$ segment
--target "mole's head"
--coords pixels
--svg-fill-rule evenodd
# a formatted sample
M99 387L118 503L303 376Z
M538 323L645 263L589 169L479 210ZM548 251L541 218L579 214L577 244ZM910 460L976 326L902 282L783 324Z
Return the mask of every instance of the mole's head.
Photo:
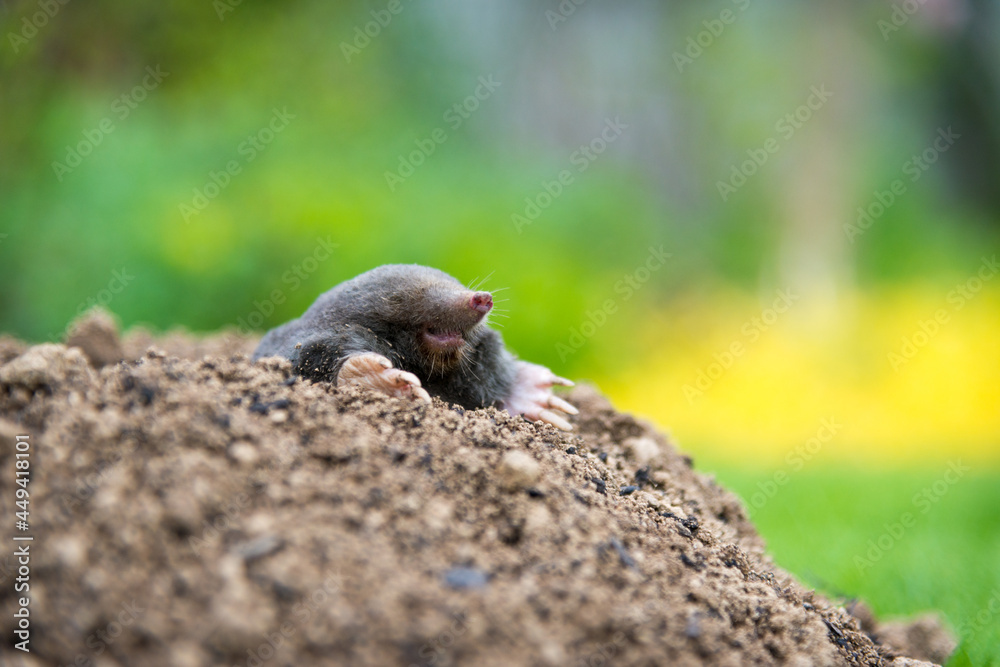
M373 317L379 324L380 335L388 339L401 354L411 357L410 361L425 368L428 374L449 371L460 363L463 354L476 344L486 329L485 322L494 305L490 292L471 290L449 275L439 270L417 265L385 265L363 275L368 285L369 318Z

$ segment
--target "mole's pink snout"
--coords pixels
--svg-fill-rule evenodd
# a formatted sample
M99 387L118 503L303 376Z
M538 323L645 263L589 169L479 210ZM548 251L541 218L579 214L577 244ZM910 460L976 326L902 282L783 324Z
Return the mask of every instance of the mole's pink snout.
M492 309L493 305L492 295L488 292L476 292L469 298L469 306L474 310L484 315Z

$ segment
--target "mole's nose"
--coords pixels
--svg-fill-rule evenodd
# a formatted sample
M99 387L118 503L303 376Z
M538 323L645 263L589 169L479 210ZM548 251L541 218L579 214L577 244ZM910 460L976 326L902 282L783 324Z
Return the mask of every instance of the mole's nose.
M486 314L492 309L493 305L492 295L488 292L476 292L470 297L469 304L470 308L477 311L482 314Z

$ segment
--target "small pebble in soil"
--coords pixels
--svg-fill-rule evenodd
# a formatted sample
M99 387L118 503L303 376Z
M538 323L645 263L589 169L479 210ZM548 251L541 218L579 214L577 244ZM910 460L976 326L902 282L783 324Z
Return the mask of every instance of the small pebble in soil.
M285 545L284 540L276 535L264 535L239 544L235 548L236 553L242 557L245 561L249 562L280 551Z
M634 485L630 485L621 488L619 492L621 496L626 496L631 494L640 489L639 487Z
M689 638L693 639L697 638L701 635L700 622L697 613L693 613L688 617L685 629L685 635Z
M603 479L598 477L594 477L589 480L596 485L597 491L602 494L606 495L606 484Z
M502 480L507 488L523 488L531 486L540 476L540 467L537 461L527 453L519 450L513 450L506 453L501 460L499 471Z
M466 567L454 567L445 573L444 578L445 582L449 587L457 589L479 589L485 587L488 582L488 575L484 572L476 568Z

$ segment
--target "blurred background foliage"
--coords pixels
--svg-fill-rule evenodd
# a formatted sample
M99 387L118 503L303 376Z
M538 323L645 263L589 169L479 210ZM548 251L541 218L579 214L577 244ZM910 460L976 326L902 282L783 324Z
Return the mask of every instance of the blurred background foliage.
M72 318L95 301L105 303L125 324L210 331L232 326L265 330L299 314L328 287L381 263L416 261L501 291L505 339L520 355L600 385L621 408L645 414L665 427L707 467L748 496L833 419L836 435L819 444L787 491L819 474L835 496L866 499L856 469L916 469L890 478L905 504L926 475L941 474L956 457L990 471L1000 462L1000 282L992 268L1000 233L1000 10L987 0L909 0L905 2L544 2L251 2L196 0L167 3L23 1L0 1L0 329L31 340L56 340ZM943 605L940 597L916 595L896 610L877 585L867 590L856 574L834 584L868 595L882 612ZM999 579L1000 545L992 539L992 568L963 608L975 614ZM797 563L800 554L799 527L772 531L779 560ZM968 528L970 536L1000 527L996 504ZM781 290L796 299L784 313L768 312ZM789 526L789 521L767 519L780 503L759 510L761 525ZM289 118L281 131L267 135L276 110ZM311 260L323 241L337 245L324 261ZM981 634L969 644L973 657L989 643ZM564 169L573 179L548 198ZM646 264L660 247L670 259ZM148 68L166 73L152 87ZM221 176L232 161L240 172Z

